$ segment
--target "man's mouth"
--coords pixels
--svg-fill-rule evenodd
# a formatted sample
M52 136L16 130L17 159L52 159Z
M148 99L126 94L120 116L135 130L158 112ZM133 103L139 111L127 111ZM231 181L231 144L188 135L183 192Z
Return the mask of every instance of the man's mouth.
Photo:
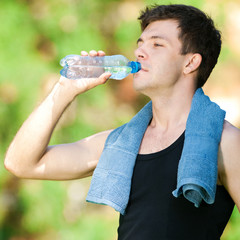
M147 72L148 70L149 69L145 68L145 66L141 65L141 70L139 71L142 71Z

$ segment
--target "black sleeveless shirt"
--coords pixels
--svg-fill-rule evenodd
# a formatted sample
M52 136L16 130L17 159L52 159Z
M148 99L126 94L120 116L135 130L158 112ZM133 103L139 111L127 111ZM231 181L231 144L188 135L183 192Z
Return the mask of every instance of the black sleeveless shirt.
M234 208L234 203L228 193L223 186L217 186L216 198L214 204L210 204L202 203L198 209L191 203L183 197L176 198L172 195L172 191L175 190L177 181L177 170L183 147L184 137L184 132L171 146L159 152L151 154L139 154L137 157L133 175L129 202L124 216L120 215L118 234L118 240L219 240Z

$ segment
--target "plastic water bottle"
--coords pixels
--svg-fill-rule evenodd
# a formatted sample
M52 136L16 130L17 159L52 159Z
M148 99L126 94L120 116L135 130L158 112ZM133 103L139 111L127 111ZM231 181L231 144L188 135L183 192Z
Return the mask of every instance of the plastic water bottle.
M94 57L90 56L68 55L62 59L61 58L60 65L64 68L60 72L61 75L65 77L70 79L89 78L94 78L99 77L102 73L107 72L113 73L110 78L113 79L120 80L124 78L130 74L130 73L134 73L138 72L141 68L140 62L130 61L123 55L99 56Z

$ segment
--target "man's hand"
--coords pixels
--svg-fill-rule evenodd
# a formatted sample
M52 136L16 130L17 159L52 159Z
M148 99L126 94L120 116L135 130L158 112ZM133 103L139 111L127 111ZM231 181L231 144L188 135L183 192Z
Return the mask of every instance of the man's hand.
M69 90L74 96L74 97L84 92L101 84L103 84L108 80L111 75L111 73L105 72L107 73L103 73L99 78L86 78L76 79L74 80L68 79L62 76L60 77L59 84L69 89ZM83 56L105 56L105 53L102 51L97 51L93 50L89 52L89 55L86 51L82 51L81 54Z

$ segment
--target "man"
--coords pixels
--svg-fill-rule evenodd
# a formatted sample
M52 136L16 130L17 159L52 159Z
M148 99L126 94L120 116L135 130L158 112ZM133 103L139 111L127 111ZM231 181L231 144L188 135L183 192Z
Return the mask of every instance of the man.
M193 96L197 88L203 86L215 65L221 48L221 38L219 33L215 28L211 19L199 10L190 6L178 5L168 5L166 6L156 6L151 9L147 8L140 16L142 31L135 54L137 59L141 64L142 70L134 75L133 85L136 90L150 97L152 104L153 117L147 128L142 140L137 158L132 180L132 187L128 207L124 216L120 215L119 239L219 239L231 214L234 204L240 209L240 170L239 151L240 135L239 130L226 121L224 123L222 136L218 156L218 184L215 203L211 205L203 204L198 209L182 198L175 198L171 195L172 189L172 183L176 184L177 166L183 146L185 128ZM5 167L16 176L24 178L59 180L77 179L92 175L103 150L105 142L112 130L99 133L74 143L52 146L48 146L53 131L63 112L76 96L98 85L105 83L110 76L110 73L104 73L97 79L87 79L71 80L61 77L49 95L24 123L16 135L7 152L5 160ZM91 56L103 56L103 52L90 51ZM161 192L155 184L156 180L161 186ZM81 55L88 55L85 51Z

